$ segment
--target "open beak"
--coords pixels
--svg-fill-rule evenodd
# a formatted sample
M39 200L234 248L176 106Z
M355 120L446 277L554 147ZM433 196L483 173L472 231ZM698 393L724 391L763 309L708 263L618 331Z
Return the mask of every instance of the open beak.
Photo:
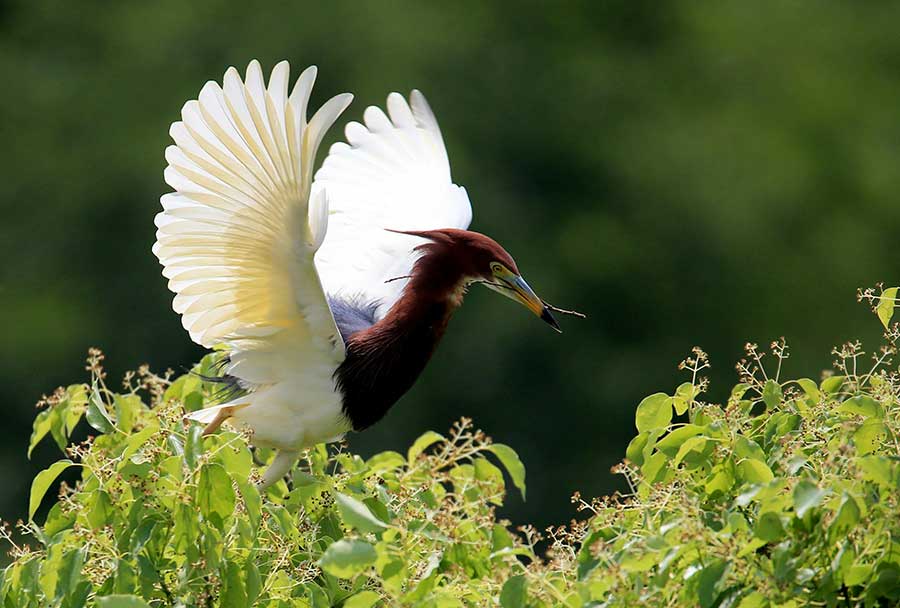
M485 283L486 286L520 303L558 332L562 333L559 325L549 309L521 276L510 273L507 277L497 277L498 284Z

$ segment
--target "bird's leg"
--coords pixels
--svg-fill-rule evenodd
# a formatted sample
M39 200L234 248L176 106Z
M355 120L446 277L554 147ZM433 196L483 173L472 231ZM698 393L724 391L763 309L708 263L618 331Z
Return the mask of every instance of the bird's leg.
M227 408L223 408L218 411L212 421L209 422L203 430L202 436L207 436L217 431L223 422L233 415L233 409L229 407Z
M276 456L263 475L262 479L258 485L260 491L264 490L282 478L293 466L299 457L299 451L295 450L279 450Z
M251 445L250 447L251 457L253 462L257 467L261 467L265 466L265 462L260 458L257 452L257 448Z

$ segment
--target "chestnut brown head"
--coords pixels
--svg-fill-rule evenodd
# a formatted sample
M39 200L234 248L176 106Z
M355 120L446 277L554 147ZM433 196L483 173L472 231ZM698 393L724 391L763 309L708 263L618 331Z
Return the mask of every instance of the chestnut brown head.
M460 276L465 280L480 283L497 292L520 303L550 325L557 331L561 331L549 308L535 293L522 277L512 256L500 245L488 236L473 231L454 229L443 229L427 231L404 231L403 233L428 239L428 243L421 245L420 249L435 251L440 250L444 255L444 259L451 260Z

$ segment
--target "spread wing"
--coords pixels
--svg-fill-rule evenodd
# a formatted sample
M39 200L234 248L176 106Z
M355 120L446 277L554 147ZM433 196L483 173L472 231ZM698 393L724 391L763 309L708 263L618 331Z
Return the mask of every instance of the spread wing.
M193 340L206 347L225 342L244 351L269 351L262 359L272 358L273 345L287 342L276 336L290 335L292 342L315 344L315 350L343 357L343 346L316 271L314 257L327 229L327 203L321 194L310 203L312 172L316 151L325 133L353 98L349 94L339 95L326 102L307 124L306 111L316 72L314 66L304 71L288 95L289 66L286 61L275 66L266 88L258 61L250 62L243 82L234 67L226 72L222 86L208 81L197 99L184 104L181 121L173 123L170 133L176 144L167 148L165 178L175 192L162 196L163 211L156 216L157 240L153 248L175 295L173 306ZM273 381L260 370L261 378L245 378L251 381ZM254 367L268 367L258 356Z
M329 209L329 228L323 244L316 256L316 264L327 294L378 302L376 318L382 317L399 296L406 281L392 279L408 275L416 258L413 248L421 243L420 239L386 230L424 230L444 228L467 228L473 215L466 191L452 182L447 154L438 124L424 96L414 89L408 103L399 93L391 93L387 100L387 115L378 107L368 107L364 114L364 124L350 121L345 130L347 143L334 143L315 179L313 191L327 190Z

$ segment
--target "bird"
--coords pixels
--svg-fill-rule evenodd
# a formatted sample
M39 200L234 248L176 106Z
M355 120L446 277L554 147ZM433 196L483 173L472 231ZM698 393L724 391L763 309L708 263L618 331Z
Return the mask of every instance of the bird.
M215 433L224 421L249 432L252 444L276 450L259 484L262 489L286 476L306 448L376 424L419 378L470 285L479 283L515 301L560 332L552 311L560 311L539 298L522 276L512 256L491 237L468 230L473 211L466 190L452 181L448 156L436 117L422 93L414 89L407 99L395 92L387 96L386 113L375 105L364 110L362 122L348 122L344 141L333 144L318 171L314 172L316 154L325 134L353 100L350 93L333 96L307 120L310 96L317 72L315 65L304 70L288 93L291 69L285 60L275 65L266 83L260 63L253 59L242 76L231 66L221 82L210 81L181 109L181 119L171 124L164 179L173 190L161 196L162 211L155 216L156 240L152 248L174 297L172 306L194 343L224 352L217 380L234 389L224 401L186 415L204 426L203 434Z

